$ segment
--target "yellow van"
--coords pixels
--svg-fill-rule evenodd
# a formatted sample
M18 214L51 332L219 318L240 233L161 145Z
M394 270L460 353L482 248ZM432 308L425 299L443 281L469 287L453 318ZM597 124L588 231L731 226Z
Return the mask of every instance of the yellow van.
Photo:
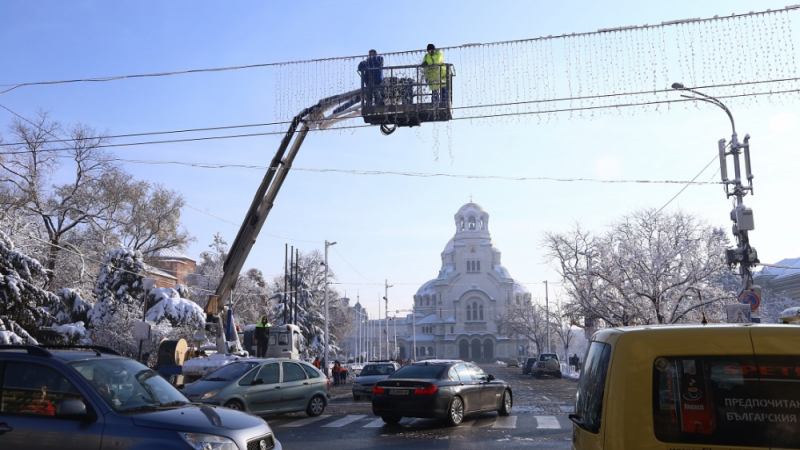
M788 325L744 324L702 325L647 326L606 329L594 334L589 345L577 392L575 412L569 417L573 422L573 450L603 449L632 450L800 449L800 327Z

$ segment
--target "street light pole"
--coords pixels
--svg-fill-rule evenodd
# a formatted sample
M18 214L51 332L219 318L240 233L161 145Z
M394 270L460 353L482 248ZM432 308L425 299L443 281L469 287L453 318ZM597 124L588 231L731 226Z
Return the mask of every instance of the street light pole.
M328 368L329 346L328 301L328 247L336 244L336 242L329 242L325 239L325 255L324 253L325 261L324 263L325 269L324 281L325 279L324 293L325 333L325 343L324 350L325 354L323 359L324 365L324 372L327 377L329 374Z
M544 281L546 293L546 315L547 337L547 350L548 354L551 350L550 331L550 325L549 306L548 285L548 281L546 280Z
M389 337L390 333L389 332L388 309L388 288L393 287L392 285L388 285L388 279L385 279L385 294L383 298L385 301L385 312L386 326L385 330L386 338L386 349L387 349L386 353L387 359L390 359Z
M721 178L724 185L727 198L736 196L736 205L730 213L730 218L734 223L733 230L737 243L737 248L726 250L727 263L731 266L738 264L741 278L741 285L738 291L740 302L751 296L755 296L752 318L753 322L759 322L757 308L761 293L761 287L752 284L752 268L759 262L756 249L750 246L748 232L754 230L754 220L752 210L744 205L743 198L749 192L753 195L753 188L749 146L750 135L746 133L743 144L739 142L732 113L721 101L711 96L687 87L680 83L674 83L671 88L682 91L688 91L701 97L682 95L682 97L710 103L724 110L731 122L732 132L729 151L726 151L725 139L719 139L718 144ZM727 155L733 156L735 179L729 181L727 171ZM740 156L743 152L744 157L747 185L743 185L740 169ZM728 187L733 186L732 192Z

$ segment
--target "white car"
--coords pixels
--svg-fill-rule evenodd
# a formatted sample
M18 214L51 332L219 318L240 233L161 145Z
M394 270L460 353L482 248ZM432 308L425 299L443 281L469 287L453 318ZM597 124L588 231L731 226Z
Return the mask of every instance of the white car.
M371 396L375 384L379 381L386 379L398 369L399 365L393 362L383 362L379 363L369 363L364 366L358 377L354 380L352 390L354 400L358 400L363 396Z

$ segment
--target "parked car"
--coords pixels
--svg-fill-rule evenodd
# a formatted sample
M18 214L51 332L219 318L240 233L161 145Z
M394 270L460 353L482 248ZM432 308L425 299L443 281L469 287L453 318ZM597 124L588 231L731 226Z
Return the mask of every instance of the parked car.
M2 397L0 412L0 447L4 450L53 450L119 448L132 449L173 448L198 448L280 449L281 445L275 438L268 424L258 417L219 407L192 404L185 396L153 371L141 364L104 347L26 346L0 345L0 390Z
M354 400L358 400L363 396L371 396L372 394L374 385L379 381L387 379L391 375L399 368L399 364L392 362L386 362L382 363L372 363L365 365L358 376L354 379L352 390Z
M708 324L613 328L599 331L591 338L577 390L575 413L570 415L573 425L573 449L684 448L724 449L737 448L759 449L800 448L800 428L796 425L800 395L800 327L788 325L744 324Z
M374 388L372 398L372 409L374 414L380 416L386 424L397 424L404 417L429 418L445 418L451 426L458 426L465 416L474 413L489 411L495 411L504 416L509 415L512 407L513 397L510 385L506 382L496 379L473 364L458 360L429 360L404 366L384 381L379 381Z
M562 378L561 366L556 353L543 353L538 355L537 359L531 370L532 375L537 378L541 378L544 374L558 378Z
M527 357L521 365L522 369L522 374L524 375L531 374L533 365L537 360L537 358L535 357Z
M329 400L330 381L322 372L306 362L281 358L272 359L253 359L234 362L224 366L201 379L184 387L184 393L193 401L209 404L218 405L259 415L304 411L310 416L319 416L324 410Z
M515 358L512 358L507 361L507 367L519 367L519 360Z

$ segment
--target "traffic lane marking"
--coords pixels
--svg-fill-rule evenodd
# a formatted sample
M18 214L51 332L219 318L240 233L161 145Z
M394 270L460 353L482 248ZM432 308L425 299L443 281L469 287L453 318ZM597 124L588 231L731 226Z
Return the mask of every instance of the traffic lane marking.
M301 427L320 420L326 419L332 417L329 415L323 415L315 417L310 417L292 422L281 425L279 427Z
M499 416L496 420L492 426L492 428L516 428L517 416Z
M343 418L327 424L322 425L322 427L332 427L330 428L338 427L342 427L351 423L359 420L367 416L365 415L348 415Z
M560 424L555 416L535 416L537 423L537 428L542 429L560 429L561 425Z

